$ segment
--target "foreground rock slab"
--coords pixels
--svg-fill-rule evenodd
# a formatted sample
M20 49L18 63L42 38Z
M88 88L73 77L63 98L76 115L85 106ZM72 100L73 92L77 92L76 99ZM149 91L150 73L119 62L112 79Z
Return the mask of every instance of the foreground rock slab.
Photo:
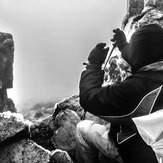
M30 140L26 139L19 141L15 143L10 144L2 147L0 147L0 163L48 163L50 159L51 155L51 152L42 148L42 147L37 145L37 144Z
M32 123L24 119L22 115L17 113L12 113L9 111L1 113L0 114L0 143L5 140L9 138L14 136L22 131L24 131L28 132L29 127L30 125L31 127Z

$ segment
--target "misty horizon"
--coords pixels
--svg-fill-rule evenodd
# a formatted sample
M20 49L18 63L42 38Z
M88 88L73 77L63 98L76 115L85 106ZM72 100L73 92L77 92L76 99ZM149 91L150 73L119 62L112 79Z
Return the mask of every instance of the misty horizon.
M6 0L2 0L0 8L1 9L0 20L1 25L0 28L0 32L12 33L15 45L14 70L14 79L13 88L8 90L8 96L13 99L14 103L18 106L25 104L53 101L58 101L70 96L78 94L78 86L81 72L84 70L83 62L85 62L89 53L98 42L105 42L110 46L110 40L112 37L112 30L115 28L120 27L123 19L126 13L126 6L127 1L115 0L100 0L102 1L94 0L85 0L81 1L77 0L46 0L48 1L41 0L25 1L17 0L12 1Z

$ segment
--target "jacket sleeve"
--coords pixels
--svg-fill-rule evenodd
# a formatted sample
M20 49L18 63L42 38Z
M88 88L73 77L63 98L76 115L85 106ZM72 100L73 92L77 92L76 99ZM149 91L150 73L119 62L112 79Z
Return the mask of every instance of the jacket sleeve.
M101 68L97 68L95 69L88 69L82 72L80 82L79 88L80 92L79 94L80 98L80 103L83 108L87 111L95 115L101 115L118 116L122 115L127 114L131 111L128 109L130 109L134 107L132 103L129 102L129 97L133 98L134 96L134 90L130 92L130 88L128 93L127 88L128 87L130 87L128 83L125 82L125 84L121 83L116 83L112 85L108 86L102 87L103 82L104 72ZM136 102L135 105L136 107Z

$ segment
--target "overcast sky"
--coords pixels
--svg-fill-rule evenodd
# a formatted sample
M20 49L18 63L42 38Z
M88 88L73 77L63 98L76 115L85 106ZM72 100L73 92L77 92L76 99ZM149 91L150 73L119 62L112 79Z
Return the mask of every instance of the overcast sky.
M127 0L1 0L0 11L0 31L5 32L12 33L15 43L14 81L14 88L8 91L9 96L13 99L15 104L18 105L23 103L55 100L64 98L78 93L78 86L80 74L84 67L82 65L92 48L99 42L107 42L109 45L113 29L120 26L126 12L126 6Z

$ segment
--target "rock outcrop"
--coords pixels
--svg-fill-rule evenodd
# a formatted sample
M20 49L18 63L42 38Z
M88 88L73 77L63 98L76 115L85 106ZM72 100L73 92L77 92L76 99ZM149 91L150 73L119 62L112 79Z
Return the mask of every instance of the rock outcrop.
M0 143L0 162L5 163L5 162L30 163L38 162L49 163L55 162L60 163L73 163L75 159L75 135L76 125L83 119L90 119L95 121L98 123L106 125L110 128L110 124L103 120L89 113L85 113L83 109L80 105L78 96L72 96L58 103L54 106L54 110L53 114L44 119L30 121L25 119L21 114L16 113L6 112L0 113L0 130L2 131L0 135L1 140Z
M6 90L13 87L13 71L14 53L14 43L12 35L8 33L4 33L0 32L0 112L8 111L9 110L12 112L16 112L16 109L12 100L7 97L7 92Z
M21 114L12 113L8 111L9 112L6 112L0 113L0 132L1 130L0 136L1 140L0 141L0 163L54 163L52 162L59 163L65 163L67 162L72 163L72 159L66 151L64 151L57 149L53 146L52 139L51 139L54 134L55 128L52 123L52 117L47 119L40 123L33 123L27 120L25 120ZM48 143L49 140L52 143ZM37 131L37 136L36 133L36 129ZM53 134L51 134L51 130L52 132Z
M27 120L24 120L23 116L20 114L12 113L8 111L9 112L6 112L0 113L0 143L1 143L7 140L8 139L13 137L19 133L26 131L28 132L29 129L32 124L32 123Z
M161 0L128 0L128 11L124 19L122 25L124 30L126 26L128 26L128 30L127 28L126 31L135 30L140 27L146 25L155 23L156 24L161 24L159 25L163 26L163 1Z
M127 40L129 40L134 31L138 29L140 27L150 24L160 24L163 28L163 1L161 0L127 0L128 5L127 8L127 13L124 18L122 22L122 28L127 36ZM107 84L111 84L115 82L116 81L121 81L125 79L126 77L130 76L130 68L128 64L121 58L120 53L117 49L114 52L114 56L112 57L111 58L108 65L109 65L105 75L105 81Z

